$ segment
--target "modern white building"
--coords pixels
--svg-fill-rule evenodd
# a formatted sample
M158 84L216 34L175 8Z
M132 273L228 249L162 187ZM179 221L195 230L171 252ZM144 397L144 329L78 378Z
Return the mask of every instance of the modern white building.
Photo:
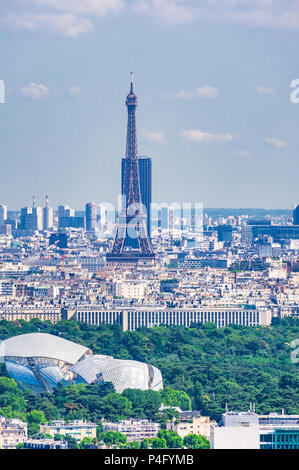
M83 420L76 420L67 423L63 420L54 420L49 423L44 423L40 424L40 432L44 434L48 434L53 437L58 434L65 436L69 436L75 438L79 442L85 438L96 438L97 423L88 422Z
M102 422L104 432L113 431L118 431L127 436L127 442L136 441L141 441L147 438L156 438L161 426L159 423L152 422L146 419L142 420L128 419L130 420L123 420L116 422Z
M212 425L211 428L210 445L211 449L259 449L260 447L259 427L255 425L241 426L222 426Z
M46 205L43 209L43 230L48 230L52 228L53 226L53 208L51 207L49 207L48 201L48 197L46 197Z
M93 355L90 349L81 345L64 339L58 336L42 333L30 333L9 338L1 342L2 353L8 374L23 388L36 393L49 392L60 382L75 384L83 383L90 384L112 382L117 393L121 393L125 388L134 388L144 390L153 390L157 391L163 389L163 380L160 370L150 364L132 360L124 360L116 359L110 356L98 355Z
M53 439L27 439L24 443L24 449L41 449L48 450L52 449L56 450L61 449L68 449L68 443L65 441L56 441Z
M252 408L247 412L237 412L229 411L223 414L221 426L211 425L211 438L210 443L212 449L299 449L299 415L286 415L283 410L280 415L277 413L271 413L268 415L259 415L255 413L254 408Z
M0 207L0 225L2 225L3 224L6 219L7 221L7 206L3 204L1 204Z

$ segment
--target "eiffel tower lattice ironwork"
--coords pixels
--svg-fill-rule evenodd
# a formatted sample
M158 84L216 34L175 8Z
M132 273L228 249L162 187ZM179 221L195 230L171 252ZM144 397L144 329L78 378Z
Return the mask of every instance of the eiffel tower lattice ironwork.
M155 257L149 237L147 232L146 217L141 197L139 173L138 166L137 141L136 122L136 108L138 104L137 97L133 89L133 74L131 74L131 80L130 91L126 99L126 104L128 111L127 137L123 187L123 198L121 211L118 218L118 222L115 236L111 252L106 256L107 262L135 262L139 260L153 260ZM132 238L135 240L132 245Z

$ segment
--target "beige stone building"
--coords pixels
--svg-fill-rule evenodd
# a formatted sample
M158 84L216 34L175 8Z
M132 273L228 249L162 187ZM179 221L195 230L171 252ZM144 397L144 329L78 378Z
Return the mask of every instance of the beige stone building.
M210 427L212 423L209 417L205 417L200 415L199 411L184 411L180 413L180 418L174 418L171 422L166 424L166 429L175 431L179 436L183 438L189 434L201 435L205 437L209 440L210 438Z
M15 449L17 445L24 442L27 438L27 423L24 422L18 419L7 419L4 417L0 416L0 449Z

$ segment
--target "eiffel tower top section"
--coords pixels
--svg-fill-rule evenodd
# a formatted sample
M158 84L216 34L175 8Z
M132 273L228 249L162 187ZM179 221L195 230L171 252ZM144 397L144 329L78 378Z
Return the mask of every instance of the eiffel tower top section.
M126 102L127 107L131 106L135 106L135 108L138 104L138 102L136 94L135 95L133 87L134 81L133 76L133 72L131 72L130 90L129 94L127 95Z
M126 99L126 105L128 109L128 118L127 137L126 154L126 158L129 159L137 160L137 141L136 118L136 108L138 104L137 96L134 92L133 85L133 73L131 73L131 78L130 91Z

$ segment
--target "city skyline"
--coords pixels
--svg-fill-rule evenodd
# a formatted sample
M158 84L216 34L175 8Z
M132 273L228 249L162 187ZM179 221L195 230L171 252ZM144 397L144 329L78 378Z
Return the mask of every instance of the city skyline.
M69 9L72 2L63 2L58 9L57 2L43 1L28 2L24 10L19 0L14 0L8 5L2 5L0 13L3 27L1 35L3 53L1 78L6 84L6 102L0 106L2 125L0 149L2 157L2 182L1 201L11 210L20 209L35 193L40 200L48 193L53 206L65 203L80 209L88 201L116 203L120 177L119 161L123 154L125 135L124 125L125 111L120 105L126 92L125 84L130 71L135 71L137 93L143 97L139 112L139 129L140 155L150 155L153 163L153 202L203 202L204 207L243 207L291 209L297 201L298 143L297 127L299 107L291 102L291 82L297 78L296 52L298 48L298 6L288 10L286 2L279 1L283 14L269 4L260 8L260 19L254 20L254 7L241 2L231 8L231 19L219 13L212 21L213 6L206 6L206 16L195 12L194 5L174 1L156 2L152 10L132 9L131 2L95 2L103 10L92 11L89 2L83 0L80 12ZM67 14L80 23L59 28L59 23ZM286 21L288 11L294 14L293 21Z

